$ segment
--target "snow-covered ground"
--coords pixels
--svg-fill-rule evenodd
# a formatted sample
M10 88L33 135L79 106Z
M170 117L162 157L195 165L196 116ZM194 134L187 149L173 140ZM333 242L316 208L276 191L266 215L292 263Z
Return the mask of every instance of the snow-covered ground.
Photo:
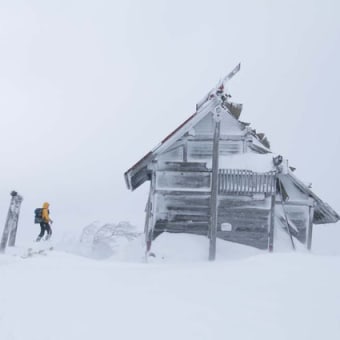
M118 253L103 260L96 260L80 255L79 245L74 244L73 253L71 246L56 242L54 251L24 259L19 256L27 246L20 245L0 257L0 340L42 340L143 339L147 340L250 339L309 339L340 339L340 264L339 225L334 225L327 228L315 227L314 251L310 253L300 250L295 253L286 248L271 254L248 247L222 241L217 242L217 262L207 262L208 244L207 238L196 236L163 234L152 245L156 256L149 259L148 263L143 262L143 249L141 239L137 237L120 249Z

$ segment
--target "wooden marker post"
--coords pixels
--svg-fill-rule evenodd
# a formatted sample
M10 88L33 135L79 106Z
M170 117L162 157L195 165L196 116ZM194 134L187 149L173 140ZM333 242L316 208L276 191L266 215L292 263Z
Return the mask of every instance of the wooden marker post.
M10 206L8 212L5 226L3 231L1 240L0 245L0 253L4 253L9 239L9 246L15 246L16 235L17 231L20 208L23 198L17 192L13 191L11 193L11 199Z

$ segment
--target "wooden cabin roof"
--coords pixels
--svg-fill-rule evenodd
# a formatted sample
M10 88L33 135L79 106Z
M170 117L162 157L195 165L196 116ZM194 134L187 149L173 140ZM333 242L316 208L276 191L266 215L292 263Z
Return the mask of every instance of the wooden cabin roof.
M322 201L313 191L294 175L293 175L291 171L287 175L289 179L300 191L304 193L310 197L315 201L314 214L314 218L313 223L318 224L335 223L340 220L339 214L332 209L327 203Z
M193 128L199 122L210 113L216 107L221 104L221 99L216 94L223 88L223 84L219 83L217 87L209 92L196 106L197 111L194 113L162 140L158 145L127 170L124 174L125 180L128 188L133 191L146 181L151 179L152 171L150 165L157 156L166 150ZM314 224L334 223L340 220L340 216L326 203L324 202L303 183L298 179L289 170L287 177L298 190L312 198L315 202L314 213ZM231 116L242 130L246 127L253 138L253 142L249 146L253 151L259 154L270 153L270 146L266 136L262 133L257 133L255 129L249 129L249 123L245 123L239 120L240 110L232 112L228 105L224 112ZM230 79L239 69L239 64L225 79ZM240 108L240 104L236 104L235 108Z
M197 115L197 111L187 119L168 135L151 151L150 151L137 162L127 170L124 174L127 186L131 190L135 189L147 180L150 174L146 167L153 159L156 152L160 147L166 143L187 124ZM143 172L136 181L133 177L141 170Z
M211 112L211 105L217 105L219 104L218 98L210 97L210 104L205 107L201 108L193 114L168 135L152 150L144 156L124 173L125 180L128 188L132 191L148 180L151 174L147 167L156 156L173 144L187 132L196 124ZM255 129L251 130L251 134L256 142L251 145L251 148L258 153L270 153L269 146L262 142L267 141L263 134L258 134ZM249 123L245 123L239 120L228 111L226 111L237 123L242 129L249 126Z

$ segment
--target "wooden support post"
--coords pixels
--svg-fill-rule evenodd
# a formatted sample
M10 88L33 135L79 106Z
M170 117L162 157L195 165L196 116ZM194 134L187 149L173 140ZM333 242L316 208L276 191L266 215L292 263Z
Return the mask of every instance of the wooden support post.
M155 166L152 170L152 176L150 186L150 198L148 204L148 210L146 218L145 231L145 236L146 246L145 255L146 261L150 252L153 238L153 233L155 225L156 219L156 197L157 193L156 192L156 171Z
M0 243L0 252L4 254L7 245L9 239L9 246L14 246L15 242L18 224L19 215L20 211L20 206L23 199L17 192L13 191L11 193L11 200L8 212L5 226L3 231L2 236Z
M15 222L13 224L9 235L8 246L13 247L15 246L17 230L19 218L19 216L17 216L17 218Z
M314 213L314 207L310 206L309 209L309 219L308 223L307 238L307 249L310 250L311 250L312 242L313 223Z
M217 229L218 207L218 179L219 157L219 150L220 128L220 115L217 113L214 117L215 121L214 136L213 143L212 166L211 192L210 209L211 213L209 235L210 244L209 242L209 260L211 261L215 260L216 254L216 241Z
M280 179L278 179L279 193L281 200L281 204L285 219L286 224L287 232L289 236L291 241L292 249L295 250L295 246L292 234L291 234L289 222L287 214L285 209L285 205L282 192L283 191L282 186Z
M184 162L188 162L188 144L187 139L184 143L183 150L183 160Z
M14 199L15 203L14 208L12 225L9 236L8 246L13 247L15 246L17 231L19 219L20 210L21 204L23 200L23 197L18 194L14 191L12 191L11 195L14 195Z
M148 248L148 237L150 220L151 210L152 205L151 202L152 186L150 180L150 189L147 203L145 211L146 214L145 219L145 223L144 230L146 249L146 253L149 249ZM151 247L151 244L150 245Z
M276 194L274 191L274 193L271 197L271 203L270 218L268 236L268 248L269 252L273 252L274 234L275 213L275 206Z
M246 137L245 140L244 138L242 142L243 144L243 153L246 153L248 150L248 142Z
M10 207L7 216L7 217L1 240L0 245L0 253L4 253L7 246L8 239L10 231L11 224L10 223L12 214L11 209L11 205ZM12 201L11 204L12 206Z

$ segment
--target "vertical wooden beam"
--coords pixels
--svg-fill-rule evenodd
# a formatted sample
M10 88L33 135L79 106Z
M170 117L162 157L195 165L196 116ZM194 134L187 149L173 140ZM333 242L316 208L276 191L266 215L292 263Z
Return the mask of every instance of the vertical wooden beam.
M17 232L19 217L18 215L15 222L14 222L10 231L8 243L9 248L10 247L14 247L15 245Z
M4 253L7 246L8 240L10 239L9 245L14 247L15 243L15 239L17 230L19 214L20 210L20 206L23 199L17 192L13 191L9 194L11 195L11 199L9 208L5 225L2 235L0 243L0 253Z
M240 194L243 193L244 187L244 175L243 177L244 172L245 171L241 170L239 172L239 192Z
M188 144L187 140L185 140L183 148L183 160L184 162L188 162Z
M295 246L292 234L291 234L289 222L287 213L286 213L284 200L282 191L283 193L282 185L280 179L278 179L279 194L281 199L281 203L282 209L285 219L286 224L287 232L289 236L291 241L292 249L295 250Z
M263 176L259 173L257 176L259 185L259 191L257 192L263 192L263 184L262 186L263 182L262 184L263 180Z
M246 153L248 150L248 145L247 138L244 138L243 141L243 153Z
M18 194L14 191L12 191L11 195L13 196L14 200L14 207L13 216L12 227L10 231L8 243L8 246L13 247L15 246L17 232L19 219L20 209L21 204L23 200L23 197Z
M226 170L227 174L227 182L226 189L227 187L227 192L231 192L231 186L230 182L231 184L230 170L228 169Z
M236 194L240 193L239 192L239 181L238 170L235 169L235 174L234 181L236 189Z
M5 226L3 231L2 236L0 243L0 253L4 253L7 246L8 239L10 231L11 226L12 210L11 211L12 201L8 212L6 221Z
M234 173L234 171L232 168L230 171L230 180L231 192L234 193L235 189Z
M273 252L274 234L275 213L275 204L276 196L275 191L274 193L271 197L271 201L270 218L268 236L268 248L269 252Z
M264 184L265 189L265 193L268 193L269 191L269 178L268 173L265 173L264 176L265 186Z
M222 173L219 169L218 174L218 184L217 191L218 195L222 192L221 187L222 189L223 182L223 178L221 174Z
M150 179L150 187L149 192L148 199L145 211L146 214L145 219L144 233L145 237L146 251L147 253L149 251L148 246L148 238L150 221L151 209L152 205L151 201L152 193L152 182ZM151 244L150 245L151 247Z
M210 209L211 213L210 224L209 237L210 241L209 248L209 260L211 261L215 260L216 254L216 240L217 230L218 208L218 179L219 157L219 150L220 128L220 118L218 114L213 118L215 119L214 136L213 143L212 166L212 173L211 192Z
M145 230L146 250L145 255L147 260L147 258L150 252L153 238L153 233L155 225L156 219L156 171L155 167L153 167L152 172L152 174L150 186L150 196L149 215L147 218L147 225L145 225Z
M246 171L246 181L247 193L250 193L251 191L250 178L249 171Z
M271 175L271 194L274 194L275 192L275 176L273 176L272 172Z
M307 238L307 249L310 250L311 250L312 242L313 223L314 213L314 207L310 206L309 209L309 219L308 223Z

